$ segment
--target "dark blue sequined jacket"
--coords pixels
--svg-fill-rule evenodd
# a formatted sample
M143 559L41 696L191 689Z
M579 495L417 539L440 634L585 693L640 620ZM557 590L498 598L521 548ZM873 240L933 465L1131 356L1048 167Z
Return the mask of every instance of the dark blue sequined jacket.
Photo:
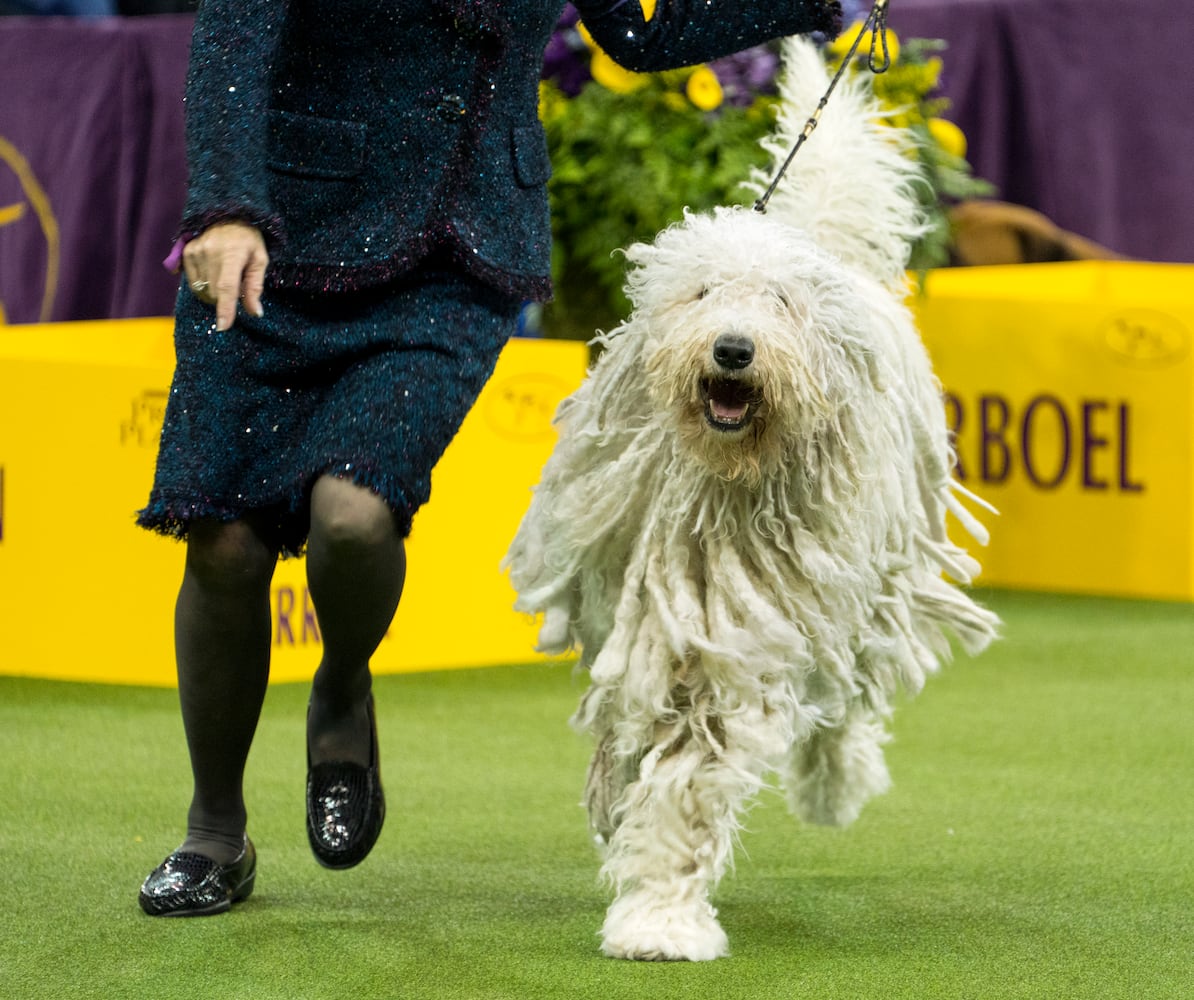
M434 249L445 250L478 277L512 294L543 299L550 293L550 231L546 185L550 172L545 137L537 117L538 85L544 50L563 6L562 0L204 0L197 15L187 89L189 189L181 233L194 234L217 221L242 218L262 228L272 253L268 284L303 289L349 289L378 283L407 269ZM652 21L644 22L639 0L576 0L585 24L606 52L631 70L652 71L706 61L782 35L837 29L837 0L660 0Z

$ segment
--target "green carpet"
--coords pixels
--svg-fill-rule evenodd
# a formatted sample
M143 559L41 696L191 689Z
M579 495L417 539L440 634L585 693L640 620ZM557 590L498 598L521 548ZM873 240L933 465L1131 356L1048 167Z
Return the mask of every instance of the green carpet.
M845 832L800 827L787 817L778 796L768 794L750 814L737 865L716 898L734 955L715 963L654 965L617 962L599 956L596 937L606 901L578 802L588 747L565 723L581 688L566 664L378 678L376 688L389 813L386 830L369 861L349 872L325 872L310 857L302 824L304 685L271 688L248 775L250 830L260 853L257 892L228 916L193 920L151 920L135 904L138 882L179 841L190 785L175 692L0 678L0 998L319 1000L323 998L652 998L977 998L1178 998L1194 993L1194 606L992 592L983 597L1006 618L1006 638L978 661L959 660L897 713L889 760L896 786Z

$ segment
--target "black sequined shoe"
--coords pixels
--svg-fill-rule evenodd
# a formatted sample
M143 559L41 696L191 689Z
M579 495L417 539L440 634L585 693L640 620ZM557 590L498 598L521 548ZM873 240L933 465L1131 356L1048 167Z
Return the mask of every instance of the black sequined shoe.
M233 903L241 902L253 892L256 872L256 853L253 844L246 835L242 853L230 865L222 865L201 854L185 851L175 851L146 878L140 889L139 902L144 912L152 916L204 916L227 912Z
M337 761L312 764L308 753L308 771L306 792L308 837L313 853L322 866L333 869L347 869L359 864L371 851L379 836L385 817L385 801L380 779L377 731L373 698L370 694L367 704L371 728L371 755L369 766Z

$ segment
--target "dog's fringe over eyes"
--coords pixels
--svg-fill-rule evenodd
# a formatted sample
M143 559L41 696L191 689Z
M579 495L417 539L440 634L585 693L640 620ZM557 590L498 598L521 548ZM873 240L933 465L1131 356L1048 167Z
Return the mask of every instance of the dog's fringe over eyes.
M595 741L584 801L604 849L603 874L616 893L601 933L604 952L624 958L715 958L728 948L709 898L730 863L741 812L773 772L780 776L794 814L810 822L845 824L890 783L883 756L886 719L899 692L915 693L951 654L951 637L973 654L994 638L998 621L958 587L977 572L977 562L945 533L947 509L978 537L985 531L956 497L941 392L904 303L906 248L921 224L915 196L916 162L903 154L907 136L879 125L868 93L845 79L815 134L771 198L768 214L730 207L696 215L627 250L630 318L601 341L606 348L578 391L560 406L559 439L506 559L521 611L544 614L540 647L558 653L577 646L591 680L572 721ZM787 41L778 133L768 148L785 150L811 95L824 91L825 63L804 41Z

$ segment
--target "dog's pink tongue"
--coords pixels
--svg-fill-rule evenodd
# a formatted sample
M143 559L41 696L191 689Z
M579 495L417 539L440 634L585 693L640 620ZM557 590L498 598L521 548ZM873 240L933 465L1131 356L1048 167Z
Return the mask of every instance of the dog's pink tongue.
M747 404L736 405L723 403L711 398L709 407L715 419L726 423L740 421L745 415L747 408Z

